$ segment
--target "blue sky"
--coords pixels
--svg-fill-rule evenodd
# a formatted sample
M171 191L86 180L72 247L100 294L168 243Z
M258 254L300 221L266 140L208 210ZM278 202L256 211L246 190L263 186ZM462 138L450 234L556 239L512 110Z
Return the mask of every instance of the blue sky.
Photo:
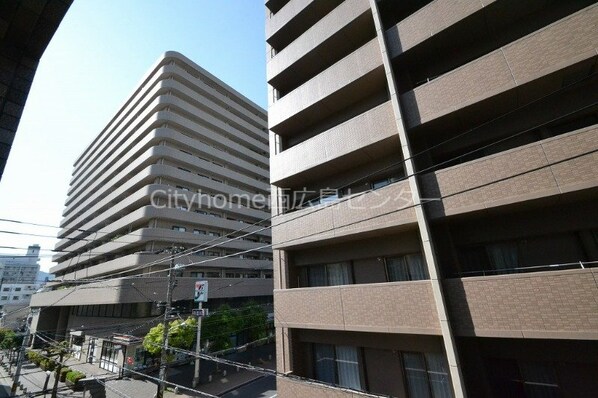
M267 92L265 72L264 0L75 0L41 59L0 186L0 218L13 219L51 225L59 225L74 160L101 130L132 92L142 78L163 52L170 50L179 51L261 106L267 107ZM52 249L56 240L52 238L0 234L0 245L22 247L38 242L45 249ZM11 224L0 222L0 229L55 236L58 229ZM47 270L51 263L49 251L42 251L42 270ZM0 249L0 252L17 254L21 251Z

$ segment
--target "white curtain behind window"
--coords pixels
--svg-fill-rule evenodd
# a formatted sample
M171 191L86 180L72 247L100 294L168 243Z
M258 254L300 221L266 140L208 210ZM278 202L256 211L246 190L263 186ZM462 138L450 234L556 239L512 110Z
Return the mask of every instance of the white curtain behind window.
M327 286L327 281L326 270L325 266L312 266L308 268L308 287Z
M426 353L425 357L428 369L428 377L433 398L451 398L452 396L449 376L448 373L448 367L444 355L439 353Z
M407 265L404 257L398 257L396 258L388 258L386 261L388 276L390 282L399 281L409 281L409 273Z
M419 252L415 254L405 255L405 260L408 268L411 280L422 280L429 279L425 263L421 254Z
M315 379L332 384L336 384L335 371L335 359L334 346L327 344L314 344L315 366Z
M492 268L501 271L510 270L518 267L517 247L515 243L495 243L487 246L487 252Z
M404 368L407 381L408 397L413 398L431 398L424 356L420 353L403 353Z
M336 263L327 265L328 279L328 286L334 286L351 284L351 276L349 263Z
M356 347L346 346L336 346L338 381L339 386L360 390L361 388L361 381L360 376L358 352Z

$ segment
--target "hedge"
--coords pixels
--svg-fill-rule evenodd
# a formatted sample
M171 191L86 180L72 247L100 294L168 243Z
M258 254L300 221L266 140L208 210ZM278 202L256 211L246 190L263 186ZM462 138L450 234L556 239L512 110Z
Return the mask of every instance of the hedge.
M87 376L83 373L75 370L71 370L67 373L66 378L66 380L70 381L71 383L75 384L80 380L86 377Z

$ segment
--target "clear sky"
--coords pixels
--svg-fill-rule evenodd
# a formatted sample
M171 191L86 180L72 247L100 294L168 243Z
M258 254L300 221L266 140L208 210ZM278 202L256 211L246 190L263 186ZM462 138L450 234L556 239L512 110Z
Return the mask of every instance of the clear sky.
M0 218L59 226L74 161L117 111L162 53L168 50L179 51L261 106L267 106L267 92L265 72L264 0L75 0L43 55L36 74L0 185ZM43 249L53 249L56 239L0 233L0 246L26 247L30 244L39 243ZM0 222L0 230L55 236L58 229ZM50 251L42 251L42 271L52 266ZM0 253L21 254L25 251L0 249Z

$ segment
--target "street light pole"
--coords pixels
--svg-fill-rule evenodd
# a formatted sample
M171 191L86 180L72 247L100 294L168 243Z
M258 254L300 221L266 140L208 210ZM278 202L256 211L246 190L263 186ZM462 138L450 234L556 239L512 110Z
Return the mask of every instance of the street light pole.
M195 368L194 373L194 377L192 383L192 388L196 388L199 383L200 365L201 360L199 356L201 352L201 330L202 316L200 315L197 319L197 328L196 345ZM199 311L201 312L203 303L202 301L199 301L198 306Z
M163 328L163 346L161 350L160 370L159 377L160 381L158 385L157 398L163 398L166 383L167 371L167 353L169 341L169 332L168 319L170 314L172 303L172 291L174 287L175 276L174 255L178 252L178 248L172 247L170 250L171 258L168 279L167 293L164 313Z
M32 318L32 313L30 313L27 318L25 328L25 333L22 344L18 353L17 360L17 367L16 367L14 380L11 389L11 396L14 396L16 392L18 386L24 354L29 340L30 332L30 325Z

